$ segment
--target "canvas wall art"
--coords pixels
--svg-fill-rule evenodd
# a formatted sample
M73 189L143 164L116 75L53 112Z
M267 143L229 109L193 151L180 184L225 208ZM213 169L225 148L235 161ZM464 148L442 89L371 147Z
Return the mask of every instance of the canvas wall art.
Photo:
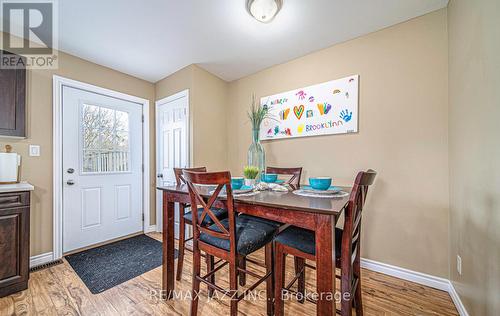
M266 140L324 135L352 133L358 132L358 99L359 75L355 75L286 92L261 98L261 106L268 106L273 117L264 121L261 126L260 135L260 140Z

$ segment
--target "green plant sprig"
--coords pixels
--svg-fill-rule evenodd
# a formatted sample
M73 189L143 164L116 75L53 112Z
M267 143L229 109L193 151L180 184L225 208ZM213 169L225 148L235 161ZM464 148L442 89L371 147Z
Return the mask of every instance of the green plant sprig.
M253 166L245 166L243 172L244 175L246 179L255 179L257 176L259 172L259 170L257 167Z
M271 107L266 104L261 106L256 103L256 98L255 94L252 94L252 102L249 110L247 113L247 115L251 123L254 130L256 129L260 129L261 123L266 119L276 120L272 114L270 113Z

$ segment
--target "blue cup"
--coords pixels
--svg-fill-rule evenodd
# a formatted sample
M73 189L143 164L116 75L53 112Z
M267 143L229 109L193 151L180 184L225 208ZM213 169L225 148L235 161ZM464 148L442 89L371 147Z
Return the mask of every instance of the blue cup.
M268 183L275 183L277 181L278 175L276 174L263 174L262 177L262 181Z
M232 177L231 180L231 185L232 189L237 190L241 189L244 184L244 178L242 177Z
M318 190L326 190L330 188L332 182L332 178L328 177L317 177L313 178L309 178L309 183L312 188Z

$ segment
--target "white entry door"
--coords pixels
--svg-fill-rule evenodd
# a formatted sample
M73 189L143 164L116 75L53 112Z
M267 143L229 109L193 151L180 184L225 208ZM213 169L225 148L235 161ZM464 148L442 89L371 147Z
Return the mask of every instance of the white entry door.
M63 253L138 232L143 231L142 191L142 106L139 104L70 87L63 87L62 99L63 119Z
M157 186L171 185L176 183L173 168L183 168L188 167L189 161L188 120L189 122L188 109L188 90L159 101L156 103L157 149ZM157 203L157 227L161 229L162 225L161 217L162 211L162 200L160 194L158 194ZM178 205L176 205L175 218L175 236L178 237L179 226L178 211Z

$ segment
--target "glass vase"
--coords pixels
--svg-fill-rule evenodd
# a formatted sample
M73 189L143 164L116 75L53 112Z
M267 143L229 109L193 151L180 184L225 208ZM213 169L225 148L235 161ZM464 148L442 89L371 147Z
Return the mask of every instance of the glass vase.
M259 173L256 179L256 183L260 182L261 176L265 171L265 152L259 138L259 133L260 133L259 129L252 129L252 143L248 149L247 158L247 164L250 166L254 166L259 169Z

